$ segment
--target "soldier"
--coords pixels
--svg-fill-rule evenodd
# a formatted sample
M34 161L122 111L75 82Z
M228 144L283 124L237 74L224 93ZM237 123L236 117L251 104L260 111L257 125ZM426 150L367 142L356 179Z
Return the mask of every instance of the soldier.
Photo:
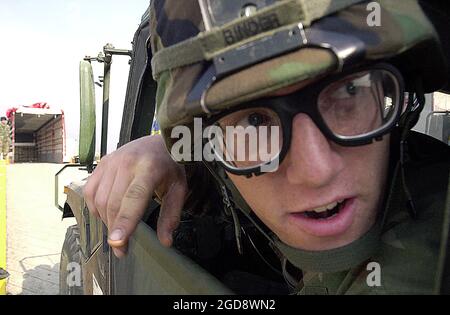
M7 160L10 149L10 128L8 124L8 119L5 117L1 117L0 132L1 155L1 160Z
M153 0L152 5L152 29L153 73L158 84L157 115L162 134L135 141L102 160L85 188L85 197L90 210L101 217L110 229L110 244L118 257L125 255L127 243L154 193L162 203L157 233L162 245L171 246L174 242L172 234L179 224L184 209L190 208L199 215L218 211L235 226L236 251L242 252L243 243L251 243L262 257L259 264L271 264L268 252L278 259L281 266L272 268L284 277L288 292L302 294L410 294L437 292L442 289L449 221L447 194L450 155L448 147L428 137L410 131L417 121L425 103L424 95L440 89L447 79L446 64L436 32L416 1L379 1L379 23L370 20L367 1L253 1L254 6L245 1L207 0L203 1ZM179 125L194 131L199 118L204 129L202 143L210 144L213 157L187 165L175 149ZM257 264L250 264L256 276L250 272L221 279L238 293L261 293L254 283L271 285L272 277L258 272ZM251 136L232 130L253 130L271 151L263 158L258 155L263 144L251 145ZM241 160L234 153L244 147L244 156ZM192 141L198 143L198 133L193 132Z

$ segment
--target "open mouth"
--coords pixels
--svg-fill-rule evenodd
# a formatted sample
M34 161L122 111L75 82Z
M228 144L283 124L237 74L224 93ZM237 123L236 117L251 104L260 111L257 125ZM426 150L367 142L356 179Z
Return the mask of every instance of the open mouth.
M334 217L338 215L343 208L345 207L346 201L347 200L342 200L337 202L336 202L323 207L322 207L308 211L303 212L302 215L306 217L306 218L320 220L326 220Z
M320 237L328 237L341 235L347 231L353 224L356 212L359 206L356 197L352 197L333 202L328 205L309 210L296 213L293 213L291 217L294 223L303 231L313 236Z

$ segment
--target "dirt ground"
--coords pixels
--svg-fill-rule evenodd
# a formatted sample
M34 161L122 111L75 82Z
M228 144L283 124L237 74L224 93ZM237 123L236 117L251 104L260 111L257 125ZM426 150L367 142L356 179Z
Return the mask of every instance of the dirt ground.
M74 219L62 220L62 213L55 207L54 188L54 176L61 169L63 165L49 164L19 164L7 166L7 270L10 274L7 286L7 293L14 295L20 294L27 295L55 295L59 293L59 268L60 254L67 228L76 223ZM60 180L61 184L59 190L60 206L64 203L63 186L74 180L79 180L86 177L86 173L75 169L66 172Z

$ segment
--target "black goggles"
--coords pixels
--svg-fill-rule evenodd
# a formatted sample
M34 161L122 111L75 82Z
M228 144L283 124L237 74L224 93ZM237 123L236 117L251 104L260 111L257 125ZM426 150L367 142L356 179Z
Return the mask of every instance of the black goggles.
M207 142L214 154L214 159L226 170L234 175L252 176L275 171L287 155L291 143L293 120L300 113L308 115L324 135L336 144L349 147L366 145L382 140L383 136L389 133L398 122L403 109L405 93L403 79L399 71L389 64L379 64L368 67L355 69L328 78L289 95L266 98L246 103L206 120L208 137Z

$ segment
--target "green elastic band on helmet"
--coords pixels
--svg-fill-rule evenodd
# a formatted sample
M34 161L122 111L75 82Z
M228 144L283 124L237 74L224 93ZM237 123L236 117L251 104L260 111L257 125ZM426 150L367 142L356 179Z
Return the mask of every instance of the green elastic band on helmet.
M219 28L215 28L210 31L201 33L197 36L180 43L161 50L155 54L152 60L153 77L156 81L162 72L197 63L206 60L210 60L219 54L229 50L232 50L245 44L274 33L282 27L296 23L301 24L305 27L309 27L314 21L342 10L346 8L364 1L365 0L316 0L312 1L304 0L285 0L266 8L262 9L253 15L249 17L242 18L227 24ZM276 22L271 27L250 37L245 38L232 44L228 44L223 33L247 22L265 18L264 17L276 15Z

